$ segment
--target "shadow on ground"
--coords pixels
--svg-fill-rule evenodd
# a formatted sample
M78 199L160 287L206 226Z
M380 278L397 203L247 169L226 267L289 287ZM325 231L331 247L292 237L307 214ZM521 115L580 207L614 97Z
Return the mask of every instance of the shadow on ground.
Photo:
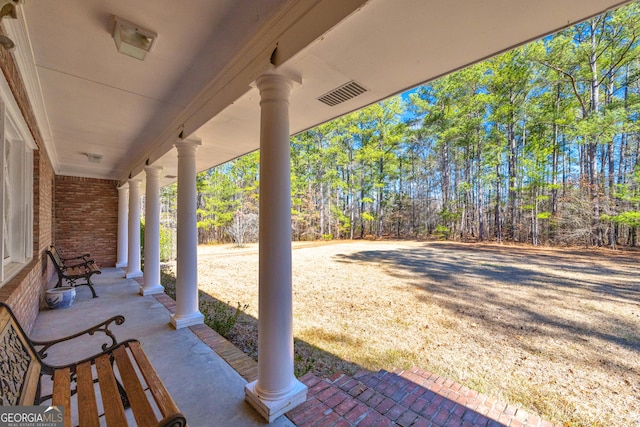
M617 268L604 265L606 260L595 251L591 253L568 251L534 253L530 250L494 247L487 245L463 245L442 243L432 244L426 243L424 247L412 249L364 251L336 257L343 263L369 263L382 266L387 274L408 280L415 288L424 291L416 297L423 302L437 301L439 305L475 321L491 322L504 328L526 328L530 325L544 325L532 332L564 337L568 341L582 342L593 337L636 351L640 350L640 331L635 323L618 316L614 313L592 311L591 315L597 317L597 328L571 318L573 311L605 302L609 303L636 304L640 297L640 285L637 280L637 258L629 256L614 256ZM552 302L547 298L554 296L565 298L567 303L578 301L582 306L567 306L566 310L550 312L546 309ZM501 311L505 316L487 318L488 308ZM518 292L519 297L513 297L509 288L516 290L523 287L528 288L525 292Z

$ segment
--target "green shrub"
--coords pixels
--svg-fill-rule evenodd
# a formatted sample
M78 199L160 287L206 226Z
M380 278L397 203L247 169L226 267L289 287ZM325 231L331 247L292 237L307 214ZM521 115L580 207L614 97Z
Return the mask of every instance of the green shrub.
M159 233L160 257L160 262L166 262L175 259L174 240L174 231L170 228L160 224ZM144 254L145 234L145 221L146 220L142 219L140 225L141 253Z
M229 302L226 304L217 300L213 300L202 291L198 291L199 297L199 310L203 313L205 324L226 338L235 325L241 312L246 310L249 306L248 304L242 305L239 301L235 309L231 306ZM165 289L165 293L175 301L176 299L176 280L174 272L167 268L161 268L161 284Z
M294 336L294 374L296 377L300 377L313 370L317 360L313 357L314 351L314 347L302 340L296 339Z
M172 298L175 302L176 298L176 279L175 275L170 268L166 267L161 267L161 279L160 277L161 284L165 289L165 294Z
M310 357L306 357L306 358L301 355L296 353L294 356L294 375L299 378L309 372L314 368L316 360Z
M145 236L145 220L143 217L140 221L140 241L141 253L144 254Z
M441 225L437 225L436 229L435 230L435 234L439 240L445 240L449 239L450 235L450 230L448 227Z
M174 257L174 246L173 231L171 228L161 225L160 228L160 261L164 262L171 261Z
M248 308L248 304L242 305L239 301L235 309L230 306L230 301L226 304L220 301L200 301L200 309L204 316L204 323L224 337L226 337L232 329L236 323L240 313Z

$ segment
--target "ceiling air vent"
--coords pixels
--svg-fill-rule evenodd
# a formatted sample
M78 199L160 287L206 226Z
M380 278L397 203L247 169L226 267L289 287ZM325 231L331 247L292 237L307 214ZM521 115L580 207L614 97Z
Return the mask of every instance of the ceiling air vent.
M322 102L329 106L335 106L346 101L352 99L368 90L356 82L351 81L323 95L317 99Z

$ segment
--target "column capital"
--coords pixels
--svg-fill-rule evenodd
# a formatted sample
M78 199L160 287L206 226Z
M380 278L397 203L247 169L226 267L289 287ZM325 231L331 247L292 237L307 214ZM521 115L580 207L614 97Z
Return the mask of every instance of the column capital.
M282 100L288 101L289 97L294 86L295 80L285 75L272 72L267 72L256 79L256 85L260 92L261 97L260 104L271 101Z
M162 172L163 168L162 166L146 166L144 169L147 176L155 177L159 177L161 172Z
M194 155L198 147L202 145L201 141L187 140L179 140L174 145L178 151L178 155L190 155L190 154Z
M130 179L128 180L129 188L133 189L134 188L139 188L141 184L141 180L139 179Z
M117 187L118 191L122 191L130 189L129 188L128 182L126 183L125 183Z

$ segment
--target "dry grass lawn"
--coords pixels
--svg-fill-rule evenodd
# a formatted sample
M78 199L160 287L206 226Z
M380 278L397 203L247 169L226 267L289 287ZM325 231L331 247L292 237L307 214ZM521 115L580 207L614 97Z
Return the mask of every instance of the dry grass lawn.
M437 242L360 241L293 245L294 331L296 342L296 373L310 370L325 375L340 370L352 373L361 368L373 370L418 366L568 426L640 426L640 255L607 251L539 249L524 247ZM231 335L232 341L256 358L257 354L258 261L257 245L239 249L228 246L201 246L198 255L200 289L223 302L250 304Z

